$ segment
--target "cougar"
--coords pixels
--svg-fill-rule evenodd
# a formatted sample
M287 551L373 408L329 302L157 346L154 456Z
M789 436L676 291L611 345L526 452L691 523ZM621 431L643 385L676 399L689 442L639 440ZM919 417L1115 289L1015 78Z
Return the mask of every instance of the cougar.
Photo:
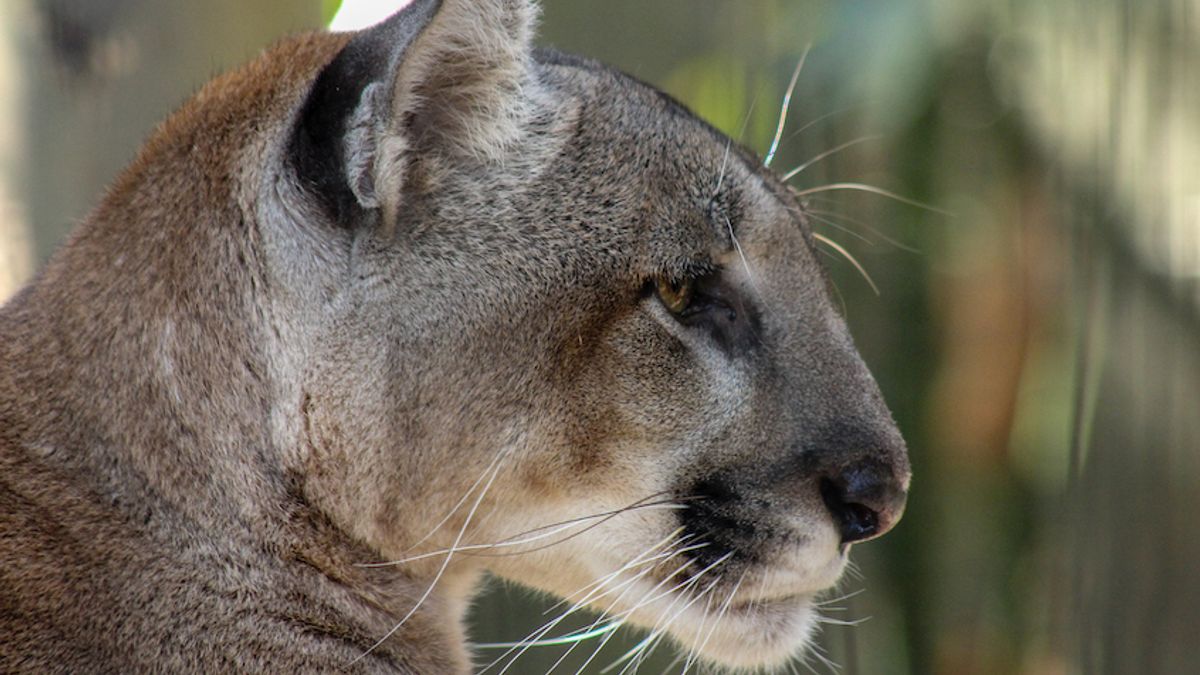
M831 298L803 206L760 160L660 91L586 59L530 46L538 9L531 0L418 0L362 33L296 35L204 87L161 125L70 239L0 314L0 672L319 672L466 673L472 666L462 617L485 572L548 592L617 621L666 633L698 660L735 667L770 667L805 649L816 622L815 598L840 579L851 545L889 531L903 512L910 475L905 445Z

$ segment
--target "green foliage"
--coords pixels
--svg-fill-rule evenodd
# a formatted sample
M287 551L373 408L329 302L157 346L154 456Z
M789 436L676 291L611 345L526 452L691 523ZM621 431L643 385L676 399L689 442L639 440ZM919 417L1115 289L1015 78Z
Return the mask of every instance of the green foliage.
M320 0L322 25L329 25L340 8L342 4L342 0Z

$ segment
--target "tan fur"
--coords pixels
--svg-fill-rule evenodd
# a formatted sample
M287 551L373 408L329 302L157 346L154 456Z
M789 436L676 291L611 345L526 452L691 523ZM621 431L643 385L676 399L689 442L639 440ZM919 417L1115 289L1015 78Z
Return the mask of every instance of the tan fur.
M485 570L565 596L627 565L679 530L707 546L643 567L628 596L598 596L591 604L651 626L706 586L712 598L678 617L671 634L686 644L724 603L727 611L698 650L706 659L741 666L776 662L803 646L813 625L812 597L835 582L845 565L845 537L824 491L833 480L880 514L879 527L851 540L876 536L898 519L909 477L904 445L831 303L800 207L756 159L653 90L590 62L529 51L536 8L526 0L420 0L384 27L358 36L313 34L288 39L245 67L212 81L161 126L83 225L34 281L0 312L0 671L314 671L453 673L469 670L460 617ZM653 294L655 278L688 274L694 278L714 308L687 320L672 316ZM673 569L690 586L656 600ZM556 526L563 535L516 546L513 541Z

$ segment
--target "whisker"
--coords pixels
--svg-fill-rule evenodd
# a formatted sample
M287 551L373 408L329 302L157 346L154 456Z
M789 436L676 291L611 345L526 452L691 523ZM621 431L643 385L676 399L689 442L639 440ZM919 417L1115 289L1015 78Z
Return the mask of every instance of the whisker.
M416 612L432 593L434 588L445 572L453 556L454 547L458 546L484 498L498 475L503 465L499 462L495 462L491 475L479 494L467 515L456 537L455 541L438 571L422 595L406 615L383 636L362 654L351 661L349 665L353 665L376 649L398 631Z
M703 591L678 610L672 613L673 608L685 597L685 593L679 593L663 611L645 639L640 642L616 661L601 671L602 674L610 671L621 663L628 662L618 675L627 672L631 667L635 669L659 640L665 635L667 629L683 612L708 594L720 581L719 577L711 582ZM700 577L696 576L671 590L674 592L684 585L694 585Z
M756 91L754 96L741 123L737 137L739 144L742 142L757 103L761 93L761 91Z
M805 170L815 164L837 153L854 146L870 141L878 140L883 137L879 135L870 135L857 138L839 145L831 149L817 155L811 159L788 172L781 177L782 182L786 182L800 174Z
M669 632L671 627L685 611L700 600L704 599L708 605L712 597L711 593L721 580L720 576L711 582L695 597L674 613L666 622L658 632L658 636L654 639L647 649L637 656L633 665L633 673L636 673L641 664L652 655Z
M865 581L865 579L862 571L853 559L847 559L843 581L852 580L861 582Z
M407 553L417 548L435 534L463 505L492 469L507 452L502 449L493 459L489 465L479 477L468 489L450 511L425 535L419 539L404 552Z
M862 265L842 246L834 241L818 233L814 233L814 239L823 243L837 251L851 263L860 273L877 296L881 294L878 287Z
M843 619L837 619L822 615L818 615L817 621L822 624L836 625L850 627L856 627L870 620L873 617L869 616L851 620Z
M608 616L612 609L621 601L628 589L616 598L599 615L592 625L594 626ZM555 662L547 671L546 675L550 675L574 650L579 643L577 642L569 647ZM611 636L606 634L593 652L599 652L607 643ZM633 578L633 582L648 574L650 570L648 569ZM625 623L624 619L616 619L609 624L616 623L622 625Z
M580 668L580 672L597 656L611 637L612 636L606 636L596 648L591 655ZM639 608L645 604L643 603L639 603L629 610L628 610L619 614L615 616L620 618L616 619L624 622L626 617L630 616L634 612ZM604 615L608 614L615 605L619 602L620 598L624 596L624 592L622 595L616 600L605 610ZM681 549L675 552L675 556L684 553L688 549ZM651 570L647 568L638 578L642 577ZM565 658L567 654L565 654L556 662L555 666ZM574 644L572 647L567 650L568 654L574 647ZM692 548L699 548L697 547L689 547ZM654 587L657 588L658 586ZM549 675L549 673L546 674Z
M468 544L452 550L466 553L481 550L521 545L549 537L569 529L582 522L599 519L600 521L563 539L549 545L515 553L494 555L524 555L560 543L600 525L614 517L637 509L661 507L671 509L681 509L686 507L670 501L639 503L665 493L657 493L624 507L610 511L587 515L533 528L490 544ZM357 564L358 567L371 568L399 565L438 556L449 552L453 549L442 549L391 561ZM545 530L551 531L520 539L518 539ZM485 556L488 554L470 553L475 556Z
M589 657L580 667L577 674L582 672L595 658L600 652L608 640L604 639L597 647ZM619 616L629 616L638 609L652 601L652 599L649 601L644 601L635 605L634 607L618 615ZM679 602L677 597L668 608L674 606L675 602Z
M875 246L876 242L862 234L827 218L815 214L812 210L808 210L805 215L821 223L834 228L870 246Z
M726 139L726 143L721 166L719 171L717 184L714 193L714 197L720 194L728 164L732 141L731 139Z
M855 597L863 593L867 590L864 588L832 598L813 603L815 607L830 609L829 605L833 603L841 602Z
M514 650L518 650L500 671L498 675L503 675L531 647L540 640L551 630L582 606L577 605L566 612L552 619L533 631L522 640L495 659L486 667L478 673L482 675L508 657ZM616 604L630 589L626 587L600 615L590 628L596 627ZM632 578L626 586L647 574L650 570L644 570ZM621 588L620 586L598 595L595 599L603 598ZM554 670L568 654L563 654L552 666L550 671ZM576 643L568 648L567 653L574 649ZM606 642L610 634L601 639Z
M685 674L689 671L693 664L697 663L700 658L700 650L704 641L701 635L708 635L703 631L712 613L712 601L713 597L711 594L706 602L704 614L695 634L685 654L681 675Z
M632 658L640 652L654 648L650 645L662 637L663 632L658 630L660 625L674 606L684 598L688 589L698 583L701 577L726 561L733 555L732 551L724 555L689 578L664 592L647 599L622 614L630 615L642 607L649 605L661 598L673 594L677 594L675 598L662 612L658 621L652 628L649 636L602 672L607 672L620 663ZM683 606L668 622L668 626L684 611L704 596L720 581L719 577L711 582L708 587L695 598ZM664 580L671 579L686 567L686 564ZM662 586L664 582L660 582L655 589Z
M794 70L782 101L778 123L773 139L763 163L766 168L770 166L778 149L784 131L792 97L802 70L811 48L811 42L805 48Z
M617 627L642 608L662 598L695 585L701 577L730 558L732 551L685 580L664 591L658 591L693 563L690 559L678 566L652 587L643 599L630 608L615 614L610 612L636 584L657 566L689 551L701 548L709 544L703 543L661 553L654 553L660 548L683 542L686 538L675 541L682 528L678 528L667 538L655 544L619 569L590 584L593 588L564 612L534 631L522 641L504 644L508 650L481 671L481 675L505 660L515 650L520 649L498 673L503 675L529 647L553 644L565 644L570 645L548 672L552 672L574 648L589 638L602 638L594 651L585 662L585 666L591 662L616 631ZM543 639L545 635L566 618L585 606L617 591L621 592L589 627L560 638ZM600 592L604 585L628 569L642 565L649 565L635 576L610 589ZM669 607L673 607L683 596L675 599Z
M684 671L688 670L689 666L693 659L698 657L696 650L700 645L701 635L704 631L704 626L706 626L713 610L713 596L708 596L707 601L704 601L704 610L701 614L700 625L696 627L696 633L688 642L688 651L682 652L684 667ZM678 663L678 657L675 662Z
M679 653L666 667L663 672L668 674L674 668L684 661L687 653Z
M708 571L727 560L732 554L731 552L686 580L662 593L654 594L655 591L690 565L691 561L686 562L664 578L647 593L648 597L631 608L620 613L616 616L624 618L630 616L642 608L655 602L659 599L678 592L678 594L664 610L659 620L651 630L651 636L637 645L614 663L601 672L607 672L649 645L649 641L655 637L654 632L665 616L685 595L687 588L698 583L699 579ZM580 670L593 660L603 645L603 642L582 666ZM713 584L718 583L719 579L714 580ZM684 609L693 603L689 602Z
M841 213L818 209L809 208L804 211L805 214L823 216L827 218L836 218L865 229L873 235L902 250L919 255L924 255L924 252L887 235L879 229L864 222ZM848 228L839 225L831 220L823 220L821 221L848 232L853 232Z
M617 570L586 586L582 590L593 587L585 596L564 612L533 631L520 642L523 646L500 672L502 675L529 647L528 642L539 640L561 622L588 604L618 591L620 593L593 624L594 628L628 592L638 580L649 574L653 567L648 567L622 583L601 593L599 592L605 583L630 568L652 561L660 555L639 562L640 559L665 546L670 546L674 538L684 530L681 526L665 539L653 545ZM516 648L514 647L505 652L479 672L482 675L508 657ZM667 559L681 553L681 551L672 552L668 550L669 555ZM549 611L563 604L566 599L555 604ZM580 591L571 595L577 595Z
M713 596L710 595L706 603L702 619L690 643L690 645L684 655L684 668L682 672L685 673L695 659L699 659L699 654L698 650L706 624L711 615Z
M669 547L676 544L684 543L693 537L685 537L676 541L676 537L686 528L680 526L666 538L655 544L623 566L562 599L549 608L546 613L552 611L558 607L571 602L574 597L592 587L606 583L609 578L616 577L630 568L650 563L662 558L670 558L694 548L702 547L703 545L681 549L673 552ZM644 557L664 547L669 548L665 552L656 554L649 558Z
M498 649L502 648L558 646L581 642L591 639L616 630L624 625L624 621L612 621L598 628L591 628L583 629L554 638L539 639L530 641L487 643L477 643L472 646L477 649Z
M668 510L679 510L687 507L671 502L659 502L622 509L611 513L588 517L580 520L602 518L597 522L593 523L580 530L546 544L516 552L496 553L468 553L474 557L506 557L529 554L559 545L576 537L580 536L618 516L632 511L644 509L649 510L659 509ZM579 524L579 523L562 526L552 532L527 539L521 542L517 542L484 546L484 548L494 548L500 546L510 546L528 542L551 536Z
M730 238L740 259L754 293L761 301L763 298L762 293L742 248L735 234L732 223L728 216L723 217L726 222Z
M732 602L745 578L745 572L743 572L726 599L722 607L719 611L705 639L696 650L697 653L701 653L707 645L719 624L721 620L727 612ZM689 666L685 666L684 673L680 675L685 675Z
M815 642L811 644L811 649L810 653L817 659L832 673L839 673L841 670L841 665L835 662L825 653L823 648Z
M950 217L955 217L953 213L935 207L897 194L887 190L866 184L850 182L828 184L811 188L793 190L794 197L802 197L830 191L844 190L861 191L889 198L904 204L927 210L931 212Z
M784 142L788 142L797 137L805 131L822 122L835 116L840 115L855 109L855 105L834 110L819 116L804 124L785 139Z
M848 315L848 305L844 296L835 280L831 279L830 285L837 300L843 316ZM822 248L818 248L819 252L827 257L831 260L839 260L838 256Z
M576 671L576 675L578 675L583 672L586 668L598 655L606 644L608 639L605 639L594 649L592 653L580 666Z
M669 589L651 597L632 608L621 613L624 615L630 615L642 607L650 604L660 599L696 583L704 575L729 559L733 554L732 550L684 581ZM653 588L651 589L651 593L660 588L690 565L693 561L688 561L668 575Z

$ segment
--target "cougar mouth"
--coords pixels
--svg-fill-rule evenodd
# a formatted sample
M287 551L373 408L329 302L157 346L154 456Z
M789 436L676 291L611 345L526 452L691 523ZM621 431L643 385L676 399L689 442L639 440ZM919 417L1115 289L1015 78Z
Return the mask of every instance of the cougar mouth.
M669 596L657 597L661 592L652 590L653 583L643 582L635 593L647 592L652 600L635 605L629 619L651 631L644 644L653 644L656 636L668 633L690 660L700 659L733 668L758 668L778 665L807 649L816 625L815 594L800 593L766 598L741 595L740 583L735 579L702 583L690 590L672 592Z
M610 580L611 596L601 593L592 607L612 616L620 616L650 632L643 644L652 645L663 635L669 635L686 656L738 669L778 666L807 649L817 623L817 597L834 585L844 569L847 557L836 548L831 556L805 555L792 547L782 564L767 563L760 555L748 556L714 545L697 544L690 550L680 551L646 570L621 573ZM719 554L706 553L711 549L722 550ZM787 561L802 561L796 566Z

